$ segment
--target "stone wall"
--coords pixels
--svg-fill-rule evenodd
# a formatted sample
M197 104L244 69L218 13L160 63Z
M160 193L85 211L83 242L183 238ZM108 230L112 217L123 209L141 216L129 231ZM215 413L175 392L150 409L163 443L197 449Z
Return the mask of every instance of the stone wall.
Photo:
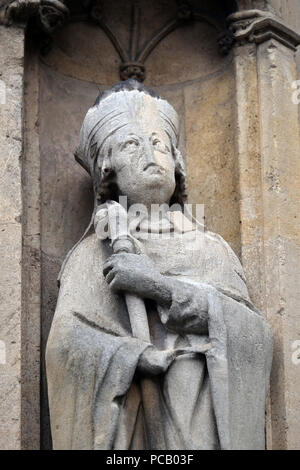
M0 364L1 377L0 382L1 415L0 430L0 436L1 448L12 449L20 447L21 380L21 307L22 285L21 281L22 269L22 190L21 179L22 145L23 140L22 129L23 76L24 34L22 29L14 27L8 30L0 25L0 79L4 84L0 107L0 158L1 162L0 179L0 255L1 259L0 280L1 289L0 296L0 337L2 348Z
M181 148L186 157L190 202L205 204L206 227L220 234L229 242L244 264L251 296L272 323L275 335L275 353L267 420L268 448L300 448L300 405L297 394L300 384L298 366L292 362L292 346L299 338L299 228L297 224L299 208L299 112L291 99L292 83L297 77L293 48L273 38L261 42L237 41L233 50L226 56L219 55L216 30L206 22L189 22L172 32L157 45L147 59L145 85L153 88L172 103L181 117ZM41 55L37 42L28 37L24 48L24 28L0 26L0 78L6 85L6 103L0 105L0 136L1 180L0 247L3 267L0 273L0 341L5 341L6 363L0 365L1 380L0 391L0 449L51 447L44 370L40 376L40 365L58 294L56 281L62 260L87 227L92 208L92 192L89 177L75 161L73 155L83 117L99 92L118 81L120 57L101 28L90 22L75 20L55 33L52 47L47 55ZM175 2L168 0L152 2L141 0L140 47L176 12ZM292 28L299 31L300 6L296 0L237 0L239 10L258 8L276 13ZM128 1L103 2L106 22L127 50L130 46L129 34L131 13ZM41 411L42 440L40 444L40 407ZM42 382L42 400L40 404L40 386ZM220 8L220 2L215 2L215 8Z

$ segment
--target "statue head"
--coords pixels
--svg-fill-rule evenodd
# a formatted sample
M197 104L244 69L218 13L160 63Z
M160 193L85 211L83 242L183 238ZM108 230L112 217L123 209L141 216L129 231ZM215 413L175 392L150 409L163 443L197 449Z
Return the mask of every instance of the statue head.
M100 204L109 199L117 200L120 195L128 196L129 203L138 203L147 204L178 203L182 205L185 201L186 193L185 173L183 160L178 148L178 115L170 104L135 80L127 80L100 94L92 108L90 108L84 120L80 134L80 143L75 153L76 160L92 175L96 204Z

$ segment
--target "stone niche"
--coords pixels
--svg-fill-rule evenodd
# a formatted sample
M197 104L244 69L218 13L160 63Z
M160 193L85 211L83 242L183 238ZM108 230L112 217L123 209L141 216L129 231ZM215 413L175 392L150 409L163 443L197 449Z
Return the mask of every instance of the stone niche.
M67 253L82 235L90 220L92 208L92 190L89 176L76 162L73 155L84 115L101 91L119 81L120 56L104 28L80 15L80 2L72 2L79 5L77 14L54 35L52 46L46 55L41 54L36 42L28 37L26 43L25 68L25 116L26 148L28 166L40 165L41 292L41 345L44 350L58 295L57 279L62 262ZM144 84L158 92L174 106L181 119L181 148L186 159L189 188L189 202L205 205L205 220L208 228L222 235L240 256L240 236L237 163L235 157L234 127L235 113L235 80L232 51L222 55L218 47L219 33L210 21L191 21L187 19L157 44L145 61L146 75ZM130 58L130 52L142 51L167 22L176 16L180 2L165 0L130 2L116 0L102 2L103 20ZM51 448L45 374L42 363L42 403L41 424L42 448ZM234 10L233 2L228 2L228 8L220 7L219 1L201 1L201 9L208 14L214 13L221 21ZM31 181L24 188L27 204L36 190L38 182Z

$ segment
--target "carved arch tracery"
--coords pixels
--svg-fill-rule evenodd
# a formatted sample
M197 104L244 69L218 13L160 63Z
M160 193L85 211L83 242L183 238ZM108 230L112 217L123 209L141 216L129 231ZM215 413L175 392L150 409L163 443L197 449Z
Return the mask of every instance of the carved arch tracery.
M8 25L14 22L26 24L29 32L40 41L42 54L46 54L50 49L53 36L57 30L68 22L85 21L91 21L99 26L109 38L120 58L119 74L122 80L133 78L143 82L145 75L145 63L150 54L161 41L173 31L188 23L197 22L205 22L209 24L216 30L220 53L224 55L228 54L234 42L233 34L228 27L226 20L227 16L235 11L235 0L226 0L217 12L199 8L197 1L177 0L177 14L164 24L140 47L139 40L140 7L137 1L132 1L132 9L130 35L130 44L128 48L121 44L116 34L109 26L105 17L105 9L102 0L5 0L0 8L0 22Z

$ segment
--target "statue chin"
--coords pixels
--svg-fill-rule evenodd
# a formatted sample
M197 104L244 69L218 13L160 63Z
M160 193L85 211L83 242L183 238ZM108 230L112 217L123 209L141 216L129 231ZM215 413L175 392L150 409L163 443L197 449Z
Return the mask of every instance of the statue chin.
M148 205L152 203L153 204L162 204L169 203L171 198L174 193L176 185L174 179L172 180L169 178L162 178L162 175L158 174L147 175L147 178L140 179L138 184L119 184L120 194L127 196L128 200L132 203L136 203Z

